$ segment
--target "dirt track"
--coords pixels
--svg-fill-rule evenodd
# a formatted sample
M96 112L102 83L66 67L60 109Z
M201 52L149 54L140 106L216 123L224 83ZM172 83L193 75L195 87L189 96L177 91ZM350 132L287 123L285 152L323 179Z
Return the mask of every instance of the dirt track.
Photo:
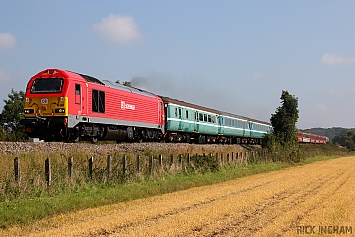
M235 180L216 185L202 187L160 196L108 206L86 210L71 214L56 217L49 220L40 222L30 230L11 229L8 234L17 234L35 236L353 236L355 232L355 157L346 157L312 164L269 173L256 175ZM324 232L326 235L317 235Z

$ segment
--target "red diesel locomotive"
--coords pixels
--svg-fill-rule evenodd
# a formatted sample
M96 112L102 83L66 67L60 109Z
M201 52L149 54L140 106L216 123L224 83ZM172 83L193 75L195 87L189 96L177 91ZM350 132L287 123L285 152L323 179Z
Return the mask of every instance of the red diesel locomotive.
M107 81L101 81L93 77L64 70L54 69L47 69L32 77L28 83L25 96L25 106L24 110L25 118L20 123L25 126L26 132L30 137L39 138L46 141L57 140L68 141L88 140L95 143L98 139L102 140L131 141L138 141L147 140L152 141L161 139L164 132L165 117L162 99L152 93L134 88L125 87L118 84Z

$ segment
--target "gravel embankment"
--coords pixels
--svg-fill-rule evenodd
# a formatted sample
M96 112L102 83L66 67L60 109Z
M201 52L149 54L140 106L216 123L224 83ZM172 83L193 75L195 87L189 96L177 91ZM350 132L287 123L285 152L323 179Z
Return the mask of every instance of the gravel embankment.
M80 143L70 143L50 142L51 143L42 142L32 143L28 142L0 142L0 154L10 155L14 154L18 154L38 152L48 153L55 152L83 152L93 154L125 153L131 153L140 154L149 151L167 151L171 152L178 151L182 153L208 152L218 152L224 150L231 149L237 151L242 151L244 148L238 145L199 145L187 144L165 143L133 143L111 144L102 144Z

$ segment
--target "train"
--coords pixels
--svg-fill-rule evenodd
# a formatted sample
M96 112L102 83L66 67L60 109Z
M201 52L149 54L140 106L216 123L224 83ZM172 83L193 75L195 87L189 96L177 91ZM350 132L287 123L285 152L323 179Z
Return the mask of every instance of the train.
M322 136L313 134L300 131L298 131L297 134L298 138L298 142L302 144L326 144L328 141L329 143L329 138L325 136Z
M269 123L201 106L164 96L157 95L148 91L111 82L107 80L100 80L94 77L70 71L54 68L50 68L42 71L33 76L29 81L26 88L24 106L24 118L20 122L25 128L25 132L29 137L47 141L65 141L69 142L88 141L95 143L99 140L114 140L118 142L133 142L154 141L181 142L203 144L213 143L232 144L260 144L265 134L273 131L272 125ZM301 136L302 143L324 141Z

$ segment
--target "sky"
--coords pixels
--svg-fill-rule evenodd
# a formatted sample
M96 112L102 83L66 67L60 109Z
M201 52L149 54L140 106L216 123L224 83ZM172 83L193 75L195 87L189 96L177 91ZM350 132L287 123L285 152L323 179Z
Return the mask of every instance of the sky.
M161 95L212 108L268 122L271 116L281 104L280 97L283 89L298 98L299 119L296 126L300 129L340 127L355 128L355 1L346 0L338 1L321 0L317 1L291 0L287 1L241 0L172 0L130 1L110 0L101 1L85 0L6 0L0 2L0 109L12 89L25 91L28 80L34 75L47 68L59 68L92 76L102 80L121 81L131 81L133 86Z

